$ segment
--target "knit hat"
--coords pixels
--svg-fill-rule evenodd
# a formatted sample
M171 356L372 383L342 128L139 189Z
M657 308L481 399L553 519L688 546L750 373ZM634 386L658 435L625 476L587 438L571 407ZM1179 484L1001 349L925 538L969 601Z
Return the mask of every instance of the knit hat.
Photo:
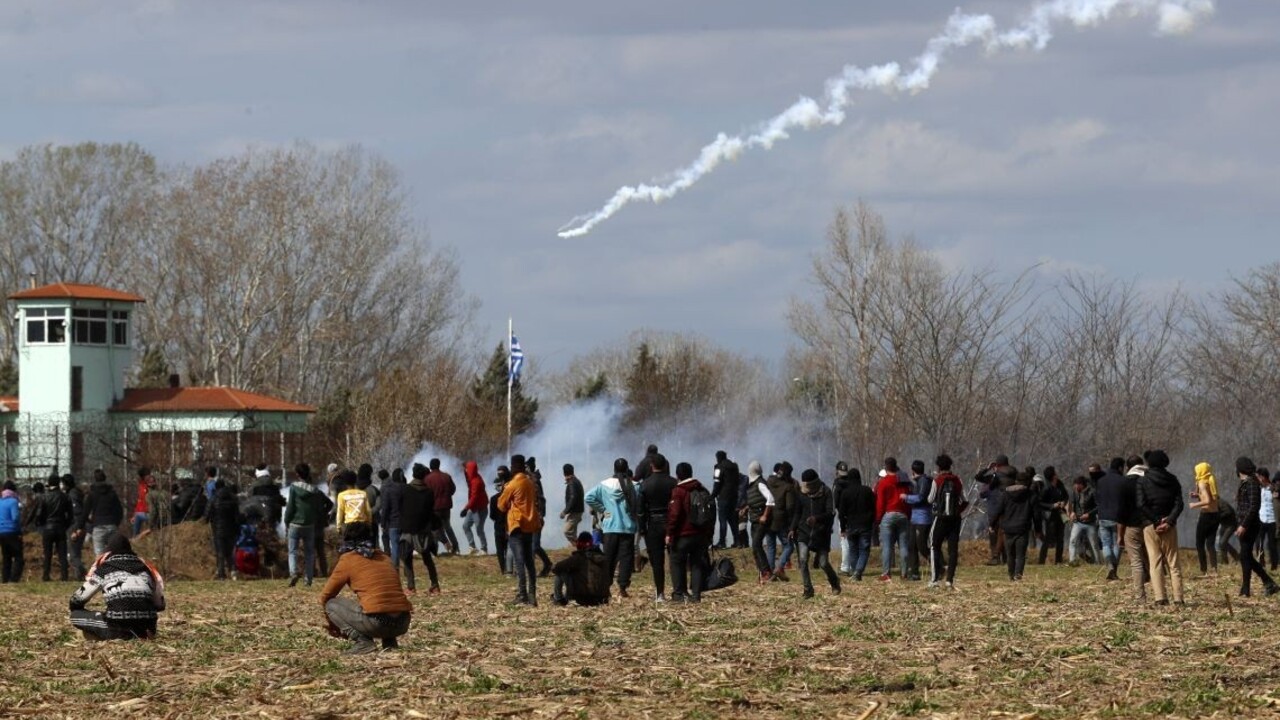
M1254 475L1257 470L1255 463L1250 458L1242 456L1236 459L1236 469L1238 474L1245 475Z
M819 476L816 470L811 468L803 471L801 478L804 483L812 483L819 480Z

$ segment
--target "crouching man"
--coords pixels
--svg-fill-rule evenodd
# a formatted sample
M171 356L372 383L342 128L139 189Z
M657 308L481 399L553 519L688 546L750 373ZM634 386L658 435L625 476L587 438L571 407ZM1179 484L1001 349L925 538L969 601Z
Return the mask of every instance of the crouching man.
M344 653L350 655L366 654L377 649L373 640L380 639L384 650L398 648L397 638L405 634L409 627L412 607L403 590L397 572L387 555L376 549L371 526L363 521L345 524L342 545L339 549L339 558L321 594L320 600L327 620L329 633L335 637L350 639L354 644ZM337 597L345 586L349 586L357 599Z
M108 540L106 550L91 567L84 583L70 599L70 618L72 625L82 631L86 639L97 640L152 638L156 635L158 613L165 609L164 585L162 576L155 568L134 553L129 539L117 532ZM88 611L83 608L99 591L104 594L106 612Z
M562 607L571 601L583 606L594 606L609 603L611 579L607 562L603 552L594 546L591 533L584 532L577 535L574 552L569 557L555 564L552 570L555 580L552 601Z

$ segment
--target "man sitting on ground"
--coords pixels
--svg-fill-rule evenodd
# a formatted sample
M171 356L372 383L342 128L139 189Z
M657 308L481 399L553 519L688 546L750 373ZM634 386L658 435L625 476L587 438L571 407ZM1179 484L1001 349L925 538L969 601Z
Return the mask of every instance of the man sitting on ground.
M368 523L352 522L344 527L343 543L338 550L339 558L320 596L330 634L335 637L351 639L354 644L344 653L350 655L364 654L376 650L373 639L381 639L383 650L398 648L397 638L405 634L409 628L412 606L406 597L396 570L386 554L376 549L371 527ZM337 596L348 584L357 600Z
M106 551L96 561L89 571L84 583L70 599L71 624L82 631L86 639L97 640L152 638L156 635L157 614L165 609L164 584L163 579L157 570L134 553L129 539L118 533L108 539ZM88 611L83 608L98 592L104 592L106 612Z
M591 533L584 532L577 535L574 553L552 566L555 582L552 599L555 604L565 606L571 601L583 606L593 606L609 603L611 581L607 561L602 551L593 544Z

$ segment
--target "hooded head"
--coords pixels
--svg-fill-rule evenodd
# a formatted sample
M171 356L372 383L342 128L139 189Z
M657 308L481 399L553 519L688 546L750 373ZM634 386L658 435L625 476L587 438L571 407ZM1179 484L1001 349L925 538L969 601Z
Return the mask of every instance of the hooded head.
M495 485L503 484L510 479L511 475L510 469L504 465L497 466L495 473Z
M357 481L368 479L371 483L373 475L373 467L368 463L364 463L359 466L357 473Z
M780 465L779 469L780 477L787 479L792 479L793 467L789 462L783 461Z
M716 461L721 463L727 461L727 453L723 450L718 450L715 454Z
M1207 462L1200 462L1195 467L1195 481L1197 485L1202 484L1206 484L1214 496L1217 496L1216 478L1211 464Z
M1242 478L1256 475L1257 471L1256 464L1248 457L1240 456L1236 461L1236 466L1237 472Z
M748 465L748 475L751 480L755 480L762 477L762 466L760 462L756 460L752 460Z
M692 478L692 466L686 462L682 462L676 465L676 478L681 481Z
M476 479L480 479L478 471L478 464L474 461L467 461L464 465L464 474L468 480Z

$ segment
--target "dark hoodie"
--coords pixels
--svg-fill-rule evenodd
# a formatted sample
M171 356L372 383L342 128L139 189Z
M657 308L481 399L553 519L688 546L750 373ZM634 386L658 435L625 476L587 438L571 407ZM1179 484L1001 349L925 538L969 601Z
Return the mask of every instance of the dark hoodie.
M1117 522L1121 522L1124 503L1124 491L1125 477L1113 470L1109 470L1097 481L1095 497L1097 505L1098 520Z
M425 482L423 478L413 478L405 487L400 510L400 532L405 535L421 535L433 532L436 528L436 515L434 511L436 503L434 492Z
M1173 526L1183 509L1182 489L1179 480L1165 468L1149 466L1142 478L1138 480L1136 492L1136 504L1137 510L1145 520L1144 524L1157 525L1166 520Z
M828 552L831 548L831 538L835 517L835 511L832 491L822 482L815 472L806 470L802 477L801 489L798 495L798 509L795 526L797 541L808 545L810 550L816 552Z
M383 484L378 509L380 522L384 528L400 530L404 495L406 486L403 471L397 468L392 474L391 478Z
M1016 482L1006 488L1001 493L990 522L992 528L998 527L1008 535L1020 535L1034 530L1039 532L1039 520L1035 511L1035 498L1028 485Z
M90 486L85 502L85 525L89 528L97 526L118 526L123 520L123 507L119 497L114 488L107 482L95 480Z
M776 533L789 533L794 527L798 503L796 483L791 475L792 469L789 464L783 463L779 474L771 476L766 483L774 497L774 506L771 518L770 530Z
M855 470L847 477L845 490L841 493L836 509L842 532L849 533L857 531L870 532L874 526L876 507L876 498L873 490L862 484L860 476Z
M660 518L665 523L672 494L677 484L677 480L665 471L659 472L652 472L640 483L638 503L642 520L649 517Z

